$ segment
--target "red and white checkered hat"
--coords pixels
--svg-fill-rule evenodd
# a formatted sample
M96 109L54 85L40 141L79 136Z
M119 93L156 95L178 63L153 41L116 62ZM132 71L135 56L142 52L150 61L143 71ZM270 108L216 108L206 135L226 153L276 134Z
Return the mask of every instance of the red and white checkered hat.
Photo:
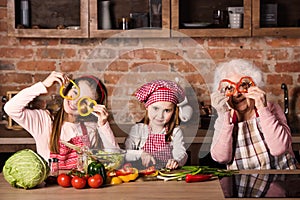
M172 81L166 80L155 80L153 81L145 84L139 88L135 94L135 95L139 101L144 103L146 108L147 107L156 102L162 101L171 102L175 104L181 103L185 99L185 95L184 91L179 85Z

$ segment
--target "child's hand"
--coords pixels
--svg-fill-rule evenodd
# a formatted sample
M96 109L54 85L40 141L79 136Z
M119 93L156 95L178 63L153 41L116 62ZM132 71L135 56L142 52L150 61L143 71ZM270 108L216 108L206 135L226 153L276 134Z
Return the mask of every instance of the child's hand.
M43 83L45 87L49 88L50 87L56 82L57 82L61 85L65 84L69 79L69 78L62 73L61 72L57 72L53 71L42 83Z
M151 161L154 166L156 163L154 157L148 153L143 151L142 155L141 156L142 161L142 165L146 167L150 166L150 163Z
M109 114L105 106L104 105L100 105L98 104L93 107L93 112L96 113L97 117L98 115L98 124L101 126L105 125L105 124L107 121Z
M169 159L166 165L166 168L170 169L174 169L178 168L178 161L177 161L173 159Z

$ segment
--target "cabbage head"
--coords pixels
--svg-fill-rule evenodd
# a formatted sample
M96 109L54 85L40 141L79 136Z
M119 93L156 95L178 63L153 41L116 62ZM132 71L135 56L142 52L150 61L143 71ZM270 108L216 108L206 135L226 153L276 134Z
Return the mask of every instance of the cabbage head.
M14 187L27 189L32 188L40 184L48 177L50 169L46 161L39 155L33 151L29 149L25 149L17 152L7 159L3 168L3 173L5 180L11 184Z

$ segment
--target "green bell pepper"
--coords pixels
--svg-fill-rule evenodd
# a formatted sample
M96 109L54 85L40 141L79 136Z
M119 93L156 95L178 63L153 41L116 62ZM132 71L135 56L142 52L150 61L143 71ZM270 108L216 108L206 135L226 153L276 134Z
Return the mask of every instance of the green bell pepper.
M101 174L99 175L101 175L103 179L103 183L106 183L106 180L107 176L106 171L104 166L101 162L93 161L95 162L91 162L88 166L88 167L87 171L89 175Z

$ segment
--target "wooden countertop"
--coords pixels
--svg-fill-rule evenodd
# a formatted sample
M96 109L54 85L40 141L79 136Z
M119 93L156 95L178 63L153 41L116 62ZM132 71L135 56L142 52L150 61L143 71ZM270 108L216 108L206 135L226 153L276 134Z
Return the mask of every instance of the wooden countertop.
M96 189L88 188L84 189L64 188L57 185L47 186L41 185L43 186L33 189L26 190L12 187L7 183L1 172L0 177L0 189L1 199L10 200L10 199L35 200L48 199L46 200L69 199L102 199L100 200L109 199L178 199L183 200L187 199L192 200L201 199L216 200L225 199L221 187L219 180L216 178L209 181L192 183L187 183L184 181L171 181L167 182L159 181L146 181L138 180L134 182L125 183L118 185L109 186ZM239 173L246 174L266 173L273 174L300 174L300 170L244 170ZM265 197L260 199L266 199Z
M107 199L111 200L122 199L132 199L136 200L143 199L178 199L183 200L187 199L191 200L202 199L216 200L225 199L220 185L218 179L205 182L190 183L186 183L183 181L171 181L167 182L159 181L147 181L145 182L137 180L136 182L132 182L95 189L88 188L86 189L64 188L59 186L50 186L27 190L12 187L5 180L2 173L0 175L0 189L1 199L9 200L13 199L32 200L39 200L43 199L52 200L65 199L63 200L72 199L99 199L103 200Z

